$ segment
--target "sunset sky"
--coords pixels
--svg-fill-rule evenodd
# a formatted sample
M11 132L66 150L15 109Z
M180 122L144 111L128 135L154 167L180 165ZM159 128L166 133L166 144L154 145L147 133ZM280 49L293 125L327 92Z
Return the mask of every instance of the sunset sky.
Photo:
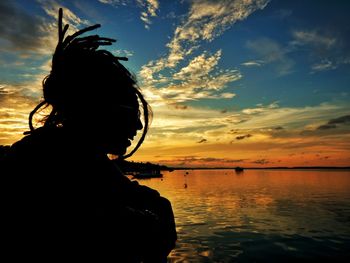
M72 27L68 33L98 22L103 26L92 33L117 39L117 43L107 49L119 56L127 56L130 61L122 63L137 76L139 85L153 109L154 115L151 127L144 143L131 160L148 161L174 166L198 167L228 166L262 167L271 166L350 166L350 1L344 0L327 1L319 0L218 0L214 1L190 0L73 0L69 1L21 0L0 0L0 145L11 144L22 137L23 131L28 130L28 114L42 98L41 80L49 73L51 56L57 41L57 16L59 7L64 7L64 20Z

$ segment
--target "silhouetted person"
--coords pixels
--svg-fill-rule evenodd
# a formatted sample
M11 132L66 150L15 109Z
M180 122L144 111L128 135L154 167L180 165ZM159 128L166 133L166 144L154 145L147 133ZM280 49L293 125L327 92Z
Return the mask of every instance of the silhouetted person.
M146 134L151 113L150 108L137 86L135 79L119 61L127 58L116 57L109 52L98 48L103 45L111 45L114 40L96 35L81 37L83 33L96 29L99 25L92 26L65 37L68 25L62 27L62 9L59 11L59 41L52 60L52 70L43 82L44 99L31 113L29 117L30 130L25 137L11 146L7 157L6 168L7 174L2 174L2 191L5 195L2 207L3 230L1 234L5 252L15 261L19 260L52 262L54 260L82 262L88 260L92 262L166 262L166 257L175 246L176 234L174 219L170 202L156 191L129 180L106 155L113 154L123 158L131 156L141 145ZM32 120L34 116L45 108L50 111L39 128L33 127ZM130 154L126 155L126 151L137 132L143 128L143 134L136 147ZM142 115L144 125L140 119Z

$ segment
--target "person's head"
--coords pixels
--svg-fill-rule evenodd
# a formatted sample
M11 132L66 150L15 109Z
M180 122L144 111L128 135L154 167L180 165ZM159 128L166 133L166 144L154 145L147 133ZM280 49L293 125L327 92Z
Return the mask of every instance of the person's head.
M32 117L40 107L50 105L52 109L51 113L46 118L44 126L48 126L67 129L73 129L87 136L91 142L103 149L105 153L109 153L121 156L125 154L127 148L138 130L144 129L142 137L135 148L127 157L134 153L141 144L146 134L151 111L149 106L137 86L135 78L118 60L127 60L126 58L118 57L103 49L97 49L102 45L111 45L115 40L94 35L79 37L82 33L92 30L100 26L97 25L81 30L70 36L65 37L68 25L62 28L62 11L60 8L59 17L59 41L52 60L52 70L43 82L44 101L35 108L30 117L30 126L33 131ZM143 109L144 128L140 119L140 109Z

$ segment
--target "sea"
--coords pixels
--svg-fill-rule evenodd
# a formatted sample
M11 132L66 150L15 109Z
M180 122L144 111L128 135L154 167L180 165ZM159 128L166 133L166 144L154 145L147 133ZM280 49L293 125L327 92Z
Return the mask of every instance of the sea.
M208 262L350 262L350 170L314 169L297 170L287 169L282 170L247 169L242 172L235 172L235 170L177 170L170 172L163 172L163 178L156 178L139 180L140 184L148 186L159 191L161 195L167 198L171 201L175 217L178 235L176 247L169 255L168 262L193 262L197 263Z

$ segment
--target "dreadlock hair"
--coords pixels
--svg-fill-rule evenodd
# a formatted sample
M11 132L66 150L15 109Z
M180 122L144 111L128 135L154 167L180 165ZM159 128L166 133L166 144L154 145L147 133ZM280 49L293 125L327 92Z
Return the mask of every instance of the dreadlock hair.
M102 107L105 105L116 105L125 103L125 100L132 98L140 101L142 106L144 121L144 126L142 135L134 149L130 153L119 158L125 159L131 156L140 146L143 142L147 132L152 114L151 108L143 96L137 85L136 79L118 60L128 61L127 57L118 57L106 50L98 50L100 46L112 45L115 40L110 38L101 37L98 35L91 35L83 37L78 37L82 34L100 27L98 24L85 28L65 37L69 25L62 26L62 21L63 11L60 7L58 21L58 43L52 58L52 68L50 74L43 79L43 92L44 98L34 109L29 116L29 121L30 133L35 130L32 121L35 114L41 109L51 106L51 112L43 119L44 127L64 127L72 118L76 119L84 115L84 110L95 107Z

